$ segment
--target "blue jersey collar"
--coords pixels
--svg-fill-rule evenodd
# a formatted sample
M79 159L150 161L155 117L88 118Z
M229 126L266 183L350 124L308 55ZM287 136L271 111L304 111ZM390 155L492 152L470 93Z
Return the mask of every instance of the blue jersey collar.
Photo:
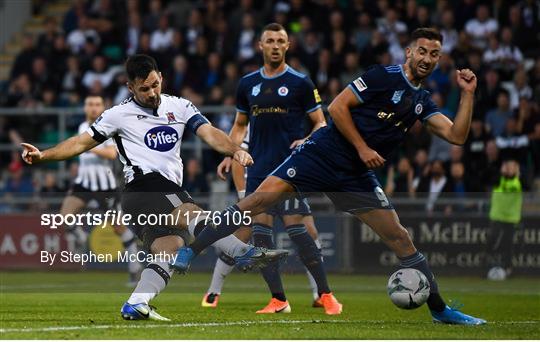
M286 63L286 66L283 72L280 73L270 77L271 76L266 76L264 73L264 67L262 67L259 69L261 77L265 79L274 79L279 77L286 73L289 69L289 67Z
M409 85L411 87L416 90L418 90L420 87L420 85L416 86L413 85L408 78L405 73L403 67L404 66L400 64L399 66L401 71L401 73L403 77Z

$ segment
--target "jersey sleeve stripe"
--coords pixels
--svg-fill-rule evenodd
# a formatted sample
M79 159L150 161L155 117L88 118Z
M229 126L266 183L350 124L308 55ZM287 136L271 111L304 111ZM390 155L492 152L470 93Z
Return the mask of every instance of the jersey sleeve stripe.
M364 103L364 102L360 95L359 95L357 90L350 84L349 83L348 88L350 88L355 95L359 101L360 103Z
M248 111L246 110L241 109L237 107L236 106L236 111L242 113L248 113Z
M89 130L86 131L91 135L93 139L100 143L102 143L106 141L107 139L107 137L106 137L97 131L95 127L91 126Z
M321 104L317 104L316 106L312 108L307 110L306 113L308 114L315 111L316 110L322 107Z
M444 115L440 112L439 111L435 112L434 112L427 115L422 119L422 122L426 122L426 120L435 115L442 114L440 115Z
M205 117L201 114L195 114L190 118L186 124L187 127L195 134L196 134L197 129L201 126L205 124L209 124L210 123L206 117Z

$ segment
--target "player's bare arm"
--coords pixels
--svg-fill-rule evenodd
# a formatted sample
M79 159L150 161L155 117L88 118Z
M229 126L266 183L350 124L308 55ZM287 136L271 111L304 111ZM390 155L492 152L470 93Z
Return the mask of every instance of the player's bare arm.
M471 123L474 100L474 94L477 84L477 79L474 73L468 69L464 69L456 71L457 82L461 90L461 97L456 117L453 123L445 115L434 115L427 120L427 126L430 131L435 134L453 144L460 145L464 144L468 135Z
M302 144L310 137L312 133L323 127L327 125L322 109L319 108L309 113L308 115L312 124L312 129L308 136L302 139L295 140L290 146L291 150L297 146Z
M233 143L234 143L240 146L247 133L249 121L247 113L237 112L233 126L229 135ZM220 179L226 180L225 173L229 173L231 169L232 159L231 157L225 157L222 162L218 165L217 170L217 174Z
M86 132L70 138L49 149L41 151L36 147L27 143L22 143L21 146L23 147L22 158L26 163L31 164L41 162L65 160L74 157L93 148L99 144L99 142L95 140Z
M209 124L204 124L198 128L196 134L204 141L208 144L215 150L226 155L231 156L243 166L250 166L253 164L253 160L250 154L242 149L239 145L235 144L227 134Z
M89 151L93 153L100 157L107 159L113 160L117 158L117 154L118 154L115 146L107 146L105 147L95 147Z
M360 104L357 98L349 88L345 88L332 102L329 106L328 110L336 126L341 133L356 149L362 161L370 168L375 168L383 166L385 159L374 150L369 147L356 128L352 119L350 108L354 107Z

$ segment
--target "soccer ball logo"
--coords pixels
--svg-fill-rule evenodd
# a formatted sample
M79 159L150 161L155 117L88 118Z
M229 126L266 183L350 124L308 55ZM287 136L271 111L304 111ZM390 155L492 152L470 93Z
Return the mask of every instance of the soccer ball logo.
M430 289L429 281L423 273L415 269L409 268L405 268L397 271L390 276L387 287L388 294L393 303L400 308L405 309L414 309L419 307L425 303L429 297Z

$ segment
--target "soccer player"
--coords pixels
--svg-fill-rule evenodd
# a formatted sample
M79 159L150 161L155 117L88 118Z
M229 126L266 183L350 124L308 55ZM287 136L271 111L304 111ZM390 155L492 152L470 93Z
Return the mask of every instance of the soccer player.
M119 202L116 180L112 168L112 160L117 159L117 152L112 139L108 139L101 145L81 154L79 158L79 166L77 176L72 187L63 201L60 211L61 215L77 214L87 206L90 201L95 200L101 210L116 209ZM94 95L90 95L85 98L83 110L85 114L85 121L78 126L78 134L83 134L101 114L105 109L103 97ZM121 239L125 249L130 254L137 254L137 246L135 236L131 230L122 225L114 225L113 228L115 232ZM129 286L136 285L142 266L139 262L130 262L128 266L129 278ZM82 244L87 240L86 233L78 226L67 226L66 231L75 237L77 243Z
M400 223L396 213L383 191L372 169L383 166L385 159L403 140L407 131L417 120L421 120L431 132L453 144L464 144L469 131L477 79L470 69L457 70L456 76L461 92L460 104L454 122L442 115L431 99L429 93L419 86L432 72L440 59L442 44L442 36L436 29L418 28L411 34L412 41L406 49L406 60L404 65L374 66L348 85L330 104L329 109L332 120L329 126L318 130L305 143L301 145L251 194L237 204L228 208L227 212L242 212L249 211L253 214L261 213L268 207L298 192L324 191L339 209L351 213L373 229L400 260L400 267L415 268L424 273L430 281L430 295L427 302L434 321L442 323L472 325L485 324L485 320L470 316L446 305L439 293L438 286L425 258L415 247L407 231ZM211 229L204 229L190 246L181 248L173 268L185 269L194 257L210 243L236 230L237 226L223 223Z
M213 308L217 307L224 283L226 277L231 273L234 268L234 263L225 254L219 253L213 272L211 283L201 302L201 307ZM245 198L247 169L243 167L235 161L228 163L224 161L218 167L217 171L218 175L222 180L226 180L225 174L230 171L239 199ZM318 233L312 214L307 214L302 217L302 223L305 225L306 229L315 242L319 250L321 250L321 245L318 239ZM307 268L306 271L313 297L312 307L324 307L318 292L317 283ZM242 227L233 234L242 241L247 242L252 238L251 227ZM241 147L249 151L249 124L247 133Z
M249 151L254 157L255 162L247 171L246 194L254 192L269 174L289 155L291 150L305 141L304 123L307 115L312 122L313 132L326 125L317 91L309 77L294 70L286 64L285 57L289 44L287 33L282 25L273 22L263 28L258 47L262 51L264 64L260 69L242 77L237 88L237 112L235 121L230 133L231 140L238 145L242 143L249 127ZM288 235L297 247L298 255L317 283L319 296L327 314L334 315L342 313L342 306L332 294L327 281L320 250L302 222L302 217L311 213L305 199L299 197L295 197L276 204L253 216L252 232L254 245L271 249L275 248L272 231L274 216L281 216ZM287 300L279 272L279 263L260 269L272 295L268 305L256 313L287 313L292 310ZM230 168L231 158L226 158L220 165L221 170Z
M189 129L217 151L231 156L243 166L249 166L254 162L249 154L231 141L225 133L213 127L192 103L187 99L161 94L162 76L154 59L146 55L133 55L126 61L127 85L133 96L119 104L105 111L84 133L66 140L52 148L42 151L29 144L23 143L22 158L29 164L67 159L92 149L109 138L113 138L124 166L125 186L121 199L123 211L132 216L136 234L143 242L145 248L151 257L151 261L143 271L137 286L121 310L122 318L133 320L142 319L169 320L160 315L148 303L165 288L173 272L169 267L170 260L176 258L176 250L185 244L186 230L195 237L207 224L207 218L197 214L201 211L190 196L182 187L182 161L180 157L181 140L185 129ZM249 246L231 235L231 239L218 240L214 245L235 259L240 268L260 267L287 255L287 251L273 251ZM149 214L172 214L176 221L162 226L150 226L144 224Z

